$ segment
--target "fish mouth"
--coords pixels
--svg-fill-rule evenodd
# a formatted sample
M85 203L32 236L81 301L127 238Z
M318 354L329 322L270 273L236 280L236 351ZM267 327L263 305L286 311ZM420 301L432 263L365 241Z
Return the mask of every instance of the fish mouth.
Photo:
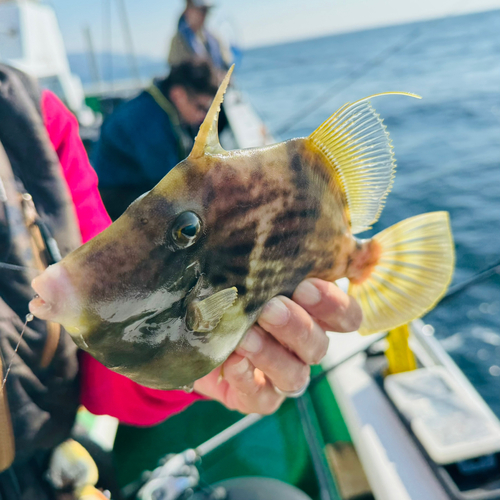
M32 300L29 303L29 309L32 314L40 319L48 319L52 312L52 308L51 304L42 299L38 293L36 293Z
M40 319L59 323L63 324L72 318L73 320L77 318L79 309L77 305L76 295L68 273L62 264L58 263L49 267L40 275L33 280L31 285L36 294L29 304L29 309L32 314Z

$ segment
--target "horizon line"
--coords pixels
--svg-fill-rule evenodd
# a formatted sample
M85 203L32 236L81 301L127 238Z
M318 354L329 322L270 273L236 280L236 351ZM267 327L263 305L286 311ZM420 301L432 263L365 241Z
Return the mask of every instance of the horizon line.
M272 41L260 44L243 46L241 47L244 51L297 43L331 37L365 32L394 27L411 25L457 17L481 14L500 11L500 8L487 8L483 10L465 12L461 12L454 14L448 14L444 16L434 16L400 22L390 23L378 25L372 25L360 26L355 28L343 30L342 29L329 32L325 32L314 36L308 36L293 38L287 38L277 41ZM163 60L163 57L152 55L140 52L135 55L139 57L149 58L155 61ZM128 52L117 50L110 53L116 56L123 56L128 55ZM88 54L85 50L67 52L67 55ZM98 51L95 55L110 54L109 51Z

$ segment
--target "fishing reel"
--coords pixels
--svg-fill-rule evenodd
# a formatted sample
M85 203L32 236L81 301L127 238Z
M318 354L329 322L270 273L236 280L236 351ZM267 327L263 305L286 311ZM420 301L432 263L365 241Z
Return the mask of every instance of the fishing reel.
M181 453L168 455L161 461L161 465L152 472L148 474L146 482L139 490L136 495L137 500L186 500L190 499L195 500L226 500L227 493L224 487L213 488L208 486L195 493L195 489L200 490L200 474L196 465L200 463L201 458L197 452L191 448Z

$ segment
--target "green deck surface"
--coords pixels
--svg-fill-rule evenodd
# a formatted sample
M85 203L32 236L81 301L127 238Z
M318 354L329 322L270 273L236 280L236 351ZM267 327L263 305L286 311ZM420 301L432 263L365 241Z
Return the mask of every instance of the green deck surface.
M298 413L294 400L287 400L276 413L263 419L205 457L202 466L202 478L209 483L237 476L258 476L271 477L299 487L313 498L317 497L317 483ZM228 410L218 403L210 401L199 401L183 412L154 427L146 428L120 426L116 437L115 450L120 484L125 485L138 478L142 471L154 469L162 456L196 447L241 418L241 414ZM310 389L310 393L325 442L332 443L339 441L350 442L350 437L328 382L324 380ZM315 366L315 372L320 370Z

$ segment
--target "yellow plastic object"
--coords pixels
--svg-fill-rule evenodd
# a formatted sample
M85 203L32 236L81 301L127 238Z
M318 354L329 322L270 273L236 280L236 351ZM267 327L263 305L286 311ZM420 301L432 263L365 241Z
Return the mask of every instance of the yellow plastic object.
M12 421L10 417L9 404L7 400L7 394L5 391L5 386L0 389L0 473L8 469L14 460L15 453L14 432L12 429ZM4 376L2 362L2 358L0 355L0 386L4 385L3 384L2 380Z
M408 341L410 332L408 323L390 331L387 338L389 345L388 349L386 351L386 355L388 362L388 374L393 374L410 371L417 369L417 365L415 356L410 347Z
M86 449L79 443L72 439L68 439L57 447L54 451L50 461L48 475L50 481L56 489L63 489L72 487L79 498L79 493L85 491L86 486L92 486L96 484L98 480L98 470L94 461Z
M11 419L5 387L0 390L0 472L2 472L10 467L15 458L15 445ZM2 384L1 380L3 377L3 367L1 357L0 358L0 387Z
M94 487L89 485L87 485L78 496L78 500L108 500L108 496L107 498L102 492L98 490Z

